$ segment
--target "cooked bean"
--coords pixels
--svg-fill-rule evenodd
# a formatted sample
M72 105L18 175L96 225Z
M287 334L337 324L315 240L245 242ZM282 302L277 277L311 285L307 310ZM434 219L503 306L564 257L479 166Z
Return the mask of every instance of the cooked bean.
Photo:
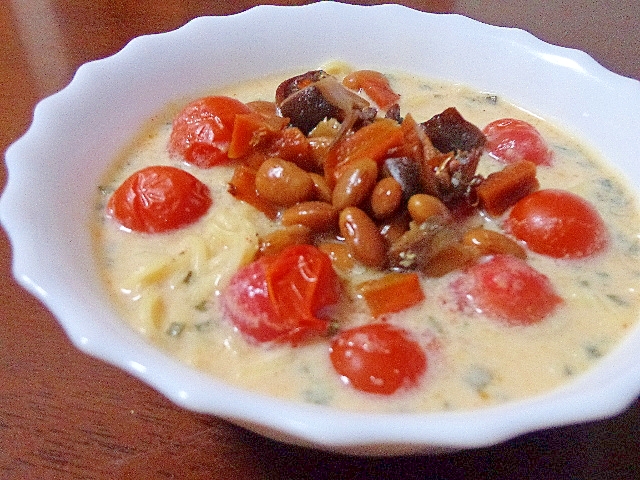
M356 206L362 203L370 194L375 185L378 174L378 167L376 162L368 158L364 158L352 162L345 167L336 181L332 196L332 202L335 208L339 210L349 206Z
M286 206L290 206L302 201L308 200L312 195L314 187L313 181L307 172L291 162L278 158L269 158L262 163L257 172L255 181L258 194L264 198L278 205Z
M392 177L386 177L377 182L371 194L370 200L371 208L373 215L377 218L384 218L388 217L397 211L401 204L403 193L401 185Z
M469 246L474 246L478 248L482 254L486 255L495 254L508 254L523 259L527 256L524 248L515 241L499 232L478 227L470 230L466 232L463 238L462 243Z
M259 244L260 253L264 255L273 255L278 253L290 245L305 244L310 242L311 238L311 229L303 225L295 224L286 227L282 229L276 230L261 238Z
M345 238L345 242L354 258L363 264L370 267L379 268L384 266L386 258L386 248L384 240L377 227L364 211L356 207L348 207L341 211L339 218L339 224L340 234Z
M337 211L330 203L318 201L308 201L296 204L290 207L283 212L281 218L281 223L286 226L298 224L303 225L316 232L329 231L335 228L338 215Z
M314 183L314 193L313 198L317 200L328 202L330 203L332 199L332 193L325 179L322 175L315 173L310 172L309 174Z
M432 277L440 277L452 271L464 268L470 265L476 261L479 255L477 249L472 246L459 243L452 243L436 253L427 260L422 268L422 272L426 275Z
M413 220L418 223L421 223L432 217L437 215L446 216L450 213L448 209L444 203L436 197L426 194L414 194L409 200L407 206L409 212Z

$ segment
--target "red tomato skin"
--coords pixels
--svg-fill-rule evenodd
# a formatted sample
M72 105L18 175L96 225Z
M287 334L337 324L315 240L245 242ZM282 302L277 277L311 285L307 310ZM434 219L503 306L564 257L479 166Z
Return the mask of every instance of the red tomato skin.
M530 325L542 321L562 304L563 300L556 292L548 277L537 271L523 260L506 254L499 254L491 257L470 267L451 283L451 288L458 308L463 311L480 313L511 325Z
M227 154L232 135L236 115L250 113L251 109L245 104L234 98L223 96L209 96L191 102L182 110L174 120L168 146L169 153L182 158L188 163L203 168L209 168L230 162Z
M510 118L504 118L490 123L483 129L486 139L485 148L490 154L506 163L512 163L522 160L527 160L537 165L548 166L552 164L553 154L543 137L534 126L522 120Z
M208 187L194 176L179 168L168 166L151 166L139 170L126 179L116 190L110 198L107 205L107 215L114 219L127 229L142 233L160 233L178 229L193 223L202 217L213 203Z
M526 243L529 249L535 252L556 258L576 259L594 255L604 250L608 244L608 230L597 210L586 200L570 192L554 189L544 189L529 194L514 205L505 222L505 230Z
M340 332L332 341L330 351L330 359L335 370L354 388L364 392L383 395L391 395L402 389L416 386L427 370L427 357L422 347L404 330L385 323L371 323Z
M314 336L327 334L330 320L323 318L323 309L336 303L340 296L339 280L331 264L328 256L315 247L308 245L297 245L285 249L275 257L262 257L241 268L232 278L229 285L223 293L222 301L225 314L236 328L252 343L276 342L296 345Z

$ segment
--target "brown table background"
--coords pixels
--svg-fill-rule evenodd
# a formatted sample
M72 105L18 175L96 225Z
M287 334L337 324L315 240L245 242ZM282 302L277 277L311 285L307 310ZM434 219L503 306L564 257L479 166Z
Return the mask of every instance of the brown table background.
M182 410L139 381L74 349L51 314L12 280L10 270L11 249L4 231L0 230L0 479L95 478L268 478L543 478L640 478L640 400L616 418L529 434L495 447L433 457L421 456L374 459L343 456L278 444L215 418ZM114 54L135 36L175 29L196 16L233 14L256 4L247 0L0 0L0 147L2 152L28 128L35 102L65 86L81 63ZM541 2L518 0L415 1L400 2L423 11L460 13L488 23L522 28L549 42L586 51L607 68L623 75L640 79L640 0L548 0ZM0 187L6 183L6 168L0 168ZM307 1L275 1L279 4L298 5Z

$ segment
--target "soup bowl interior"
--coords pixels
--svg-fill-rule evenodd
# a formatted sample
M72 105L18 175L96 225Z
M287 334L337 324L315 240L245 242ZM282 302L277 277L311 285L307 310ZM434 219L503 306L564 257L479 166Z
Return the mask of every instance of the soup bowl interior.
M48 306L77 347L136 376L185 408L216 415L277 440L347 453L381 455L434 452L491 445L532 430L596 419L616 414L632 402L640 391L637 367L640 362L640 327L636 327L619 346L588 373L546 395L474 411L402 414L352 413L270 398L230 386L176 361L140 337L117 314L103 286L94 255L89 225L99 181L110 164L146 121L170 102L193 98L215 88L271 74L311 70L330 60L341 60L361 68L396 71L460 83L482 91L493 92L577 135L613 164L636 193L640 184L640 168L634 163L640 144L636 129L640 119L640 83L609 72L584 53L547 44L520 30L488 26L461 16L420 13L400 6L357 7L329 1L301 7L258 7L234 16L197 18L176 31L137 38L114 56L83 65L67 87L36 105L32 127L5 153L10 178L0 203L0 218L14 248L13 273L19 282ZM377 32L372 39L363 37L361 32Z

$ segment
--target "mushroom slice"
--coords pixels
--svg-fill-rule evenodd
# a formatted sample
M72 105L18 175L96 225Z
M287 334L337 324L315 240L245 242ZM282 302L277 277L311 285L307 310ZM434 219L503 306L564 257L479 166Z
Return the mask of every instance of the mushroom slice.
M288 117L291 125L299 128L303 133L307 134L320 122L325 119L334 118L341 122L347 117L349 113L355 110L360 112L369 110L369 102L355 93L350 91L334 78L322 70L309 72L286 80L277 87L276 94L276 103L283 117Z

